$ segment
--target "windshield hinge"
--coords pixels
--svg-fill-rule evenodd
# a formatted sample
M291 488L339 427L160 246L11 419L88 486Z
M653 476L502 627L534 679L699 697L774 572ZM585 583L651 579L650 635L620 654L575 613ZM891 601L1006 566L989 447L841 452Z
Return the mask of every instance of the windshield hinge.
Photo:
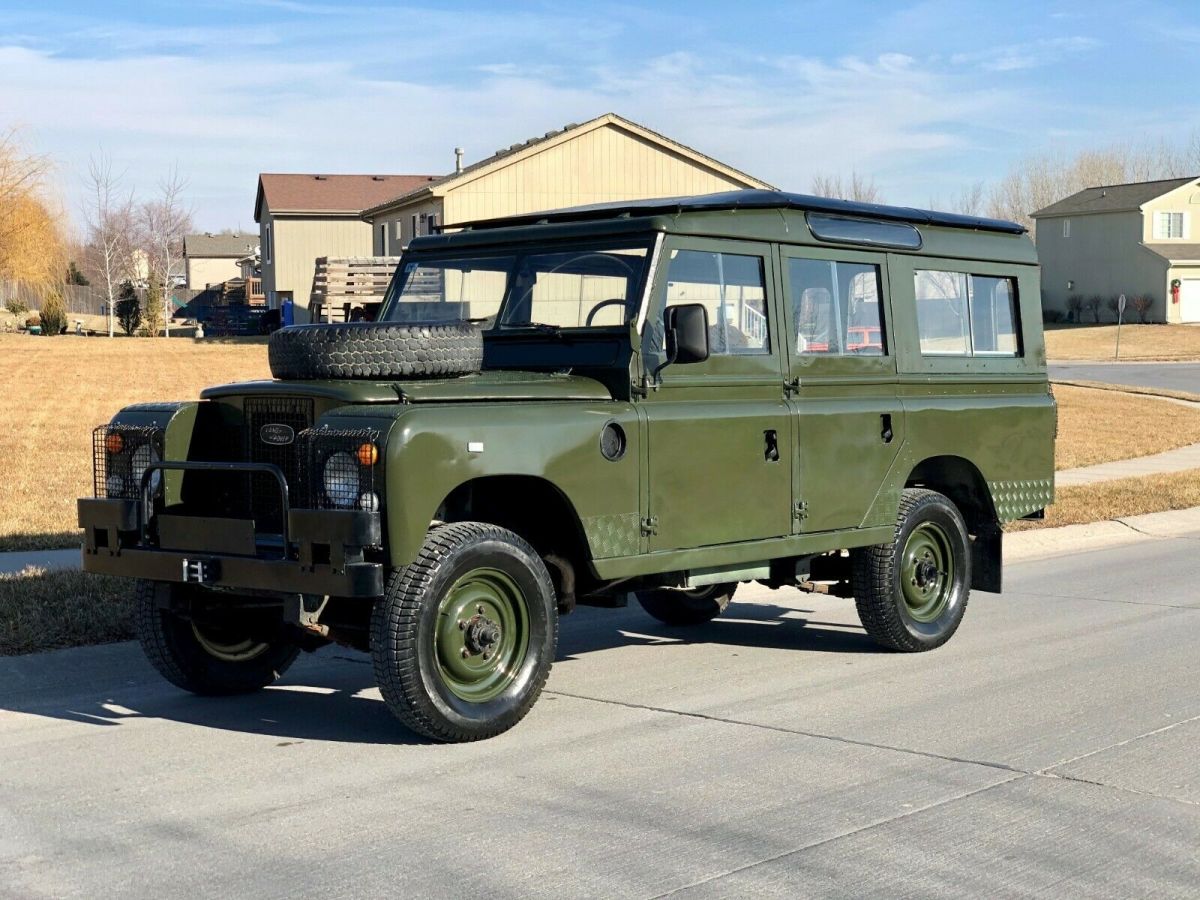
M800 392L800 380L798 376L789 380L785 380L783 386L785 397L789 397Z
M658 535L658 517L646 517L641 520L641 531L644 536Z
M802 521L808 517L808 501L797 501L793 506L792 518L798 521Z

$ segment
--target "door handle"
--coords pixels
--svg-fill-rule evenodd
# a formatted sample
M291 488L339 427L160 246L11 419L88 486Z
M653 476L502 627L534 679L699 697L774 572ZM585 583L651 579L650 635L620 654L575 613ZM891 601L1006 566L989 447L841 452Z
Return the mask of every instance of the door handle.
M882 440L885 444L889 443L893 440L894 434L892 424L892 415L885 413L880 415L881 421L881 431L880 435Z
M764 456L765 461L770 462L777 462L780 458L779 454L777 434L776 430L766 430L763 432L765 445Z

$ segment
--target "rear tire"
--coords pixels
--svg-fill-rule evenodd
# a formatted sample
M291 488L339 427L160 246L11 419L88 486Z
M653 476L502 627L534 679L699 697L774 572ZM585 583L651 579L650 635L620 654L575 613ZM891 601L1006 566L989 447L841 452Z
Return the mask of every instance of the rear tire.
M880 645L901 651L916 652L932 650L948 641L960 625L968 602L971 581L969 539L963 518L955 505L944 495L927 489L905 489L902 496L893 542L852 551L852 587L859 615L868 634Z
M639 603L648 614L664 624L675 626L690 626L703 624L712 620L723 613L728 606L737 587L737 583L724 583L688 590L667 588L643 591L636 594Z
M137 580L135 601L135 631L147 659L163 677L180 688L199 695L229 695L256 691L277 680L293 663L299 652L297 645L285 632L281 620L277 623L257 610L238 611L232 603L227 610L201 602L207 598L183 585Z
M421 735L441 742L467 742L495 736L516 725L535 703L549 675L557 644L558 626L556 595L549 573L534 549L515 533L488 523L458 522L431 529L414 563L392 572L383 598L374 606L371 629L371 650L377 682L390 711L407 727Z

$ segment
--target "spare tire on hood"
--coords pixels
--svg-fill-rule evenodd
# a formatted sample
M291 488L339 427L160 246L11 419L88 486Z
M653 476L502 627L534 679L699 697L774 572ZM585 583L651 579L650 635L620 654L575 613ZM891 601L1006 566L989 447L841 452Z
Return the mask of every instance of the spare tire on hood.
M480 329L468 322L434 323L357 323L290 326L276 331L270 337L268 352L270 368L274 377L281 379L413 379L431 377L452 377L481 371L483 355L483 341Z

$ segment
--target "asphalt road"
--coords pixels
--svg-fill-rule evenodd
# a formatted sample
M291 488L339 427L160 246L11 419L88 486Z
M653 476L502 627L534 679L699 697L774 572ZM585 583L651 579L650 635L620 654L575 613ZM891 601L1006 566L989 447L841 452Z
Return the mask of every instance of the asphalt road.
M0 893L6 897L392 896L396 897L913 896L1196 896L1200 891L1200 591L1197 535L1011 566L1005 596L976 594L956 640L933 654L901 655L874 650L847 602L786 591L746 590L724 620L686 632L658 626L637 610L584 610L564 620L560 657L545 695L525 723L503 737L471 746L421 744L391 720L373 687L366 658L336 649L303 659L283 684L248 699L199 699L160 683L129 644L0 661Z
M1054 380L1089 380L1124 385L1200 393L1200 363L1051 363L1048 367L1050 378Z

